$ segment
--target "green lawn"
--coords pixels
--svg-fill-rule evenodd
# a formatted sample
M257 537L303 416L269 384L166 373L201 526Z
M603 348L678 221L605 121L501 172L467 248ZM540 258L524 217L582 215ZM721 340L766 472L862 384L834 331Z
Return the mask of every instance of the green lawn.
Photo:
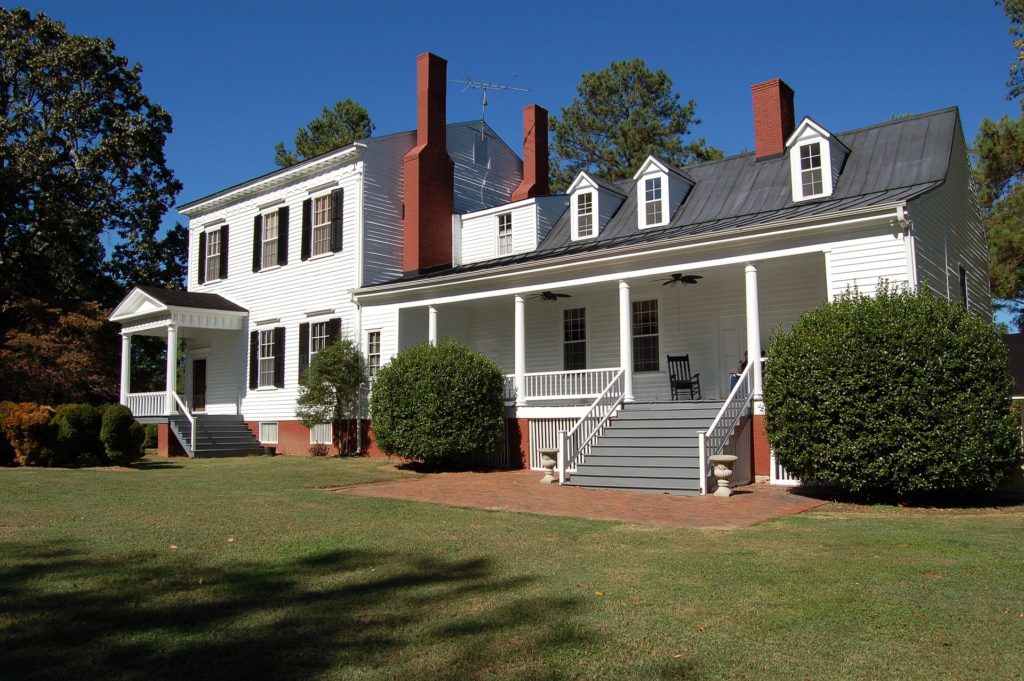
M214 679L528 679L561 678L1010 679L1024 676L1024 510L916 512L836 507L732 532L693 531L446 507L326 493L316 487L379 480L400 475L374 461L275 457L237 460L147 460L136 470L0 470L0 679Z

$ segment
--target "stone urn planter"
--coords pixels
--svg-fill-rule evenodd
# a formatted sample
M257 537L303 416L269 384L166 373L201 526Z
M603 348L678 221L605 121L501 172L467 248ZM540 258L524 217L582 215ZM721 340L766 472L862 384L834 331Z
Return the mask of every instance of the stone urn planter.
M556 466L558 450L557 448L543 448L538 450L540 454L542 466L545 471L545 475L540 481L541 483L550 484L558 482L558 476L553 473Z
M709 456L708 460L714 465L713 472L717 482L717 486L713 494L716 496L727 497L731 495L730 479L733 471L733 466L738 457L733 455L721 454Z

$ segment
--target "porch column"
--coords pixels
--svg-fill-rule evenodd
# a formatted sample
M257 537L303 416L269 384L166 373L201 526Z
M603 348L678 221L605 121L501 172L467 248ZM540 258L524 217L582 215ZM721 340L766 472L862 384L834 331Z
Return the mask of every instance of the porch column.
M130 390L131 364L131 334L123 332L121 334L121 360L120 383L120 404L128 406L128 397Z
M514 335L514 364L516 395L516 406L526 405L526 361L525 338L525 299L520 295L515 295Z
M432 345L437 346L437 311L435 306L431 305L428 308L428 342Z
M635 402L633 387L633 371L632 346L630 285L624 280L620 280L618 284L619 290L619 325L620 347L620 364L624 372L624 402Z
M748 362L753 364L752 373L752 397L755 404L761 401L763 391L762 384L761 343L760 335L757 275L757 266L753 263L747 263L745 269L746 297L747 348Z
M176 378L177 374L176 370L177 360L177 337L176 326L170 323L167 328L166 377L165 389L166 391L166 403L165 410L168 415L175 412L175 402L173 394L176 389Z

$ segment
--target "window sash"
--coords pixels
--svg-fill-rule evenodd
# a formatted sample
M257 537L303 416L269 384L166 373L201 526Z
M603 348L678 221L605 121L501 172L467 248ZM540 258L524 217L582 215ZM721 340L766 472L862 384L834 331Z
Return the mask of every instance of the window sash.
M507 213L498 215L498 227L497 231L498 243L498 255L507 255L513 253L512 228L512 217L510 213Z
M366 353L368 372L370 379L374 378L377 374L380 368L381 356L381 335L380 331L371 331L367 333L367 353Z
M279 435L278 430L278 422L260 422L259 427L259 439L261 443L277 443Z
M310 324L309 354L310 361L314 355L329 344L329 337L328 322L324 321Z
M635 372L651 372L660 370L660 356L658 347L659 335L658 300L633 301L632 308L633 360Z
M646 225L652 225L662 222L662 203L661 178L650 178L645 181L645 201Z
M322 424L315 424L310 430L310 444L323 444L328 445L333 444L333 425L330 423L324 423Z
M220 245L221 231L218 229L207 233L206 242L205 267L205 277L206 281L212 281L220 278L221 243Z
M331 199L330 194L313 198L312 241L312 255L319 255L330 252L330 238L332 214Z
M563 311L563 370L568 371L582 370L586 368L586 317L585 308L571 308Z
M577 202L577 233L579 237L590 237L593 233L593 201L592 193L588 192L579 195Z
M258 385L262 387L274 385L276 362L276 351L274 341L274 329L264 330L259 332L259 378Z
M806 144L800 148L800 159L802 190L805 197L823 193L822 163L819 143Z
M263 215L262 220L263 224L261 237L262 245L262 267L267 268L278 265L278 240L279 232L277 211Z

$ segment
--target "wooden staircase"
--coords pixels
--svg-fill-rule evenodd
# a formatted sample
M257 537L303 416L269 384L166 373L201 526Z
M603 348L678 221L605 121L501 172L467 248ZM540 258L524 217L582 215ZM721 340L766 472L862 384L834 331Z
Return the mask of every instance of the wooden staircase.
M211 457L244 456L264 453L263 449L240 416L228 415L214 415L196 414L195 444L190 441L191 431L190 422L186 416L179 414L169 417L170 430L180 443L190 457Z

